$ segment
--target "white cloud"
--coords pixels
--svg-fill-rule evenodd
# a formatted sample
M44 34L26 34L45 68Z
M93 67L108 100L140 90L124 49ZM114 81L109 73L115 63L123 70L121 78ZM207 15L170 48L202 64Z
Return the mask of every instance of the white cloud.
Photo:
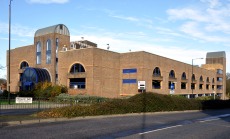
M196 6L191 7L187 7L176 9L170 9L165 12L167 12L169 21L173 21L174 23L178 22L178 28L184 33L190 36L194 39L198 39L202 41L211 42L226 43L230 43L230 41L228 37L230 33L230 10L228 6L229 2L226 1L227 0L222 1L216 0L199 0L203 3L206 4L201 7L197 8L199 7L193 8ZM226 4L221 3L225 1L225 3ZM208 8L206 5L207 5L208 2Z
M49 4L53 3L62 4L69 2L69 0L25 0L29 3L34 3L45 4Z
M188 22L184 24L180 27L180 29L181 31L187 34L188 34L193 37L196 38L206 41L211 42L230 42L228 37L219 36L215 35L209 35L205 34L205 32L199 29L199 24L196 22Z
M142 42L133 40L131 41L119 39L114 39L116 38L102 36L96 35L87 35L83 37L87 40L89 40L97 44L98 44L98 48L106 49L108 43L110 46L110 51L113 51L121 53L129 52L130 49L132 52L139 51L143 51L150 52L150 53L158 55L172 59L186 63L191 64L191 59L198 57L205 57L207 51L188 49L184 49L180 47L172 46L164 46L160 45L150 44L147 42ZM71 41L74 41L81 40L81 36L74 35L76 36L71 36ZM196 61L196 63L197 65L204 64L204 61L200 60L202 61Z
M195 9L188 8L185 8L181 9L170 9L166 11L169 16L169 19L174 20L190 20L202 22L207 22L209 21L209 17L204 15L203 14L203 13Z
M14 24L12 25L11 26L11 34L18 35L20 37L32 37L34 36L34 32L37 30L29 27L23 26L19 24ZM8 23L4 23L0 22L0 33L7 34L9 33L9 27Z
M220 6L223 4L218 0L200 0L201 2L208 3L210 8L215 8Z

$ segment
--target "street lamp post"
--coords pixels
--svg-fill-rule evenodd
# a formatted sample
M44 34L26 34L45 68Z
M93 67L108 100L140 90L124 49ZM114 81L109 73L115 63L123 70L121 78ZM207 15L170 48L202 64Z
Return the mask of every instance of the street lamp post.
M193 76L193 61L197 59L204 59L202 58L194 58L196 59L192 59L192 86L193 84L193 79L194 81ZM193 96L193 92L194 86L191 87L192 91L192 98Z
M11 45L11 4L12 0L9 0L9 44L8 59L8 102L10 105L10 51L11 47L10 49Z

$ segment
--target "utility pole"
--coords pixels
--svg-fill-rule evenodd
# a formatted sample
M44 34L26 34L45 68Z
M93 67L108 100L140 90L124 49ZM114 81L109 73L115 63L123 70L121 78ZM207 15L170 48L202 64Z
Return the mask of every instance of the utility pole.
M8 102L10 105L10 57L11 43L11 4L12 0L9 0L9 43L8 58Z

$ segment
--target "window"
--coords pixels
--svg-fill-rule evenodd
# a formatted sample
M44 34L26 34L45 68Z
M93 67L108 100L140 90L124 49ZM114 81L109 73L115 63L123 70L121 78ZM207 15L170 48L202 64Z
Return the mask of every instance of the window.
M183 72L181 78L182 80L186 80L186 74L187 73Z
M86 78L70 78L69 81L70 81L69 88L74 89L85 89L86 87ZM84 67L80 64L77 63L73 65L72 66L70 70L70 74L76 74L80 72L85 72L85 71Z
M206 82L209 83L209 77L207 77Z
M80 64L75 64L71 67L70 72L71 74L75 74L79 72L85 72L85 71L84 67Z
M223 70L219 69L217 69L217 74L223 74Z
M135 79L123 79L122 82L124 84L134 84L138 81Z
M203 78L204 77L200 76L200 82L203 82Z
M37 64L41 64L41 45L40 40L38 43L37 41L36 50L36 62Z
M223 78L219 77L217 77L217 81L219 82L223 81Z
M152 89L161 89L161 81L159 80L152 80Z
M30 66L29 65L27 62L23 61L20 65L20 69L23 69Z
M195 75L193 73L192 77L192 81L195 81Z
M169 78L175 78L175 74L174 70L171 70L169 74Z
M135 68L131 68L133 69L123 69L123 73L125 74L126 73L137 73L137 69Z
M159 67L156 67L153 72L153 76L161 76L161 73Z
M186 83L183 83L182 81L181 85L181 89L186 89Z
M60 39L56 38L56 58L58 58L58 52L59 44L59 40Z
M175 83L170 81L168 83L168 89L174 90L175 88Z
M70 81L70 85L69 88L74 89L85 89L86 87L86 81L85 80L87 79L83 78L74 78L72 79L71 77Z
M49 39L47 40L46 49L46 63L49 64L51 63L51 40Z

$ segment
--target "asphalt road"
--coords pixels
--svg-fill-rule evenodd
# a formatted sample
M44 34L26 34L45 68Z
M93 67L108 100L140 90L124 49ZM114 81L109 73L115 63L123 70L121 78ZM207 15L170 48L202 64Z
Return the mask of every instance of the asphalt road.
M3 139L44 139L77 139L86 138L105 139L116 138L133 139L146 138L153 139L151 138L174 139L179 139L183 138L190 139L211 139L218 138L225 139L223 138L230 139L230 109L226 109L224 110L214 110L210 111L194 112L183 112L161 113L132 114L120 116L106 116L82 119L60 122L33 124L12 126L0 127L0 138Z

